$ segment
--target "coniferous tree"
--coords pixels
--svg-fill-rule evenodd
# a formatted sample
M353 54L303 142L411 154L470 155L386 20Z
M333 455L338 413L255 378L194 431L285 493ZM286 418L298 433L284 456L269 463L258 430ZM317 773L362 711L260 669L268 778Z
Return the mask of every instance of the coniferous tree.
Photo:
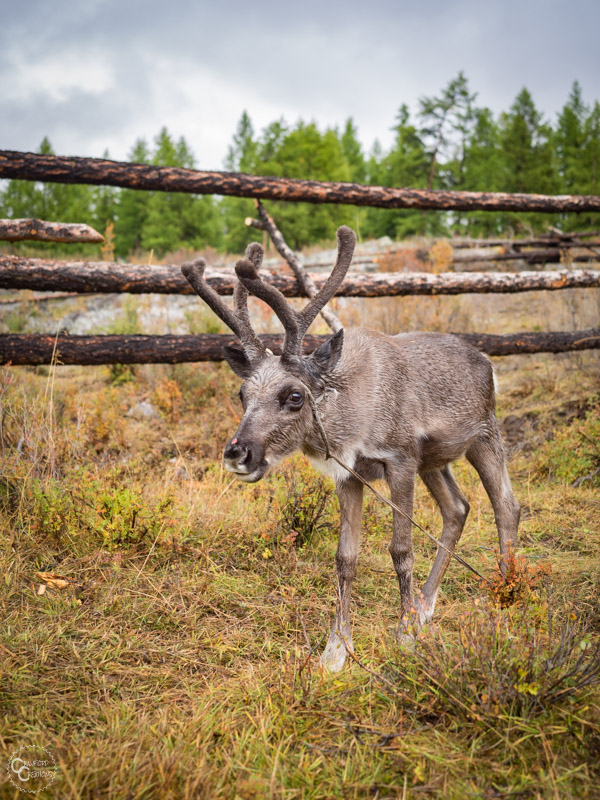
M394 130L396 134L393 146L389 152L381 157L375 150L369 162L369 178L371 183L377 185L416 188L424 188L427 184L429 164L426 148L418 130L411 122L408 107L404 103L399 110ZM387 235L394 239L425 232L428 220L427 215L418 210L406 209L400 210L374 209L368 208L366 228L368 235L379 237Z
M351 182L362 184L366 182L367 172L367 166L361 143L358 138L358 131L351 117L346 120L343 132L340 138L342 149L348 168L349 178ZM364 227L367 217L367 210L364 208L356 207L352 209L352 219L351 223L355 230L360 241L364 232Z
M139 191L127 189L120 191L115 228L116 239L115 244L115 252L120 256L124 257L141 246L143 226L148 212L149 193L145 191ZM140 138L135 143L128 156L128 160L137 163L150 163L150 153L146 140Z
M579 189L582 194L600 195L600 103L596 100L584 123L584 142L581 154L582 170L582 182ZM579 229L600 227L600 214L588 212L576 216L576 224Z
M93 188L83 185L71 185L55 183L42 183L18 180L10 180L0 199L3 215L13 218L23 218L34 217L49 221L95 224L93 209ZM82 244L61 246L54 243L28 242L21 245L15 245L17 250L25 249L44 252L49 250L58 255L65 251L72 253L76 252L90 254L96 252L95 246ZM44 137L39 148L40 154L55 154L48 138Z
M504 165L500 142L499 128L489 108L475 109L473 129L466 143L461 188L468 191L481 191L488 192L501 191L504 181ZM504 217L496 213L479 211L462 215L457 230L463 230L473 236L493 236L501 233Z
M421 98L419 116L422 122L421 136L426 146L430 160L427 181L427 188L432 190L441 177L441 186L447 185L441 167L443 159L449 160L451 156L448 151L451 146L455 149L454 160L458 165L462 164L465 146L472 126L474 114L473 105L476 95L470 92L467 79L461 70L456 78L450 81L439 96Z
M589 112L583 101L580 84L575 80L568 98L558 117L554 138L559 179L559 192L566 194L584 193L587 180L587 175L585 170L583 154L586 142L585 125ZM580 215L561 215L560 220L561 227L571 229L579 227L581 222Z
M256 168L257 174L327 181L349 181L349 169L337 130L328 129L321 133L315 123L306 124L301 119L295 127L280 137L277 148L273 147L272 131L266 130L265 150L260 146ZM352 222L352 212L348 207L327 205L272 203L269 207L291 246L298 249L304 245L334 238L337 226ZM262 158L268 151L271 155L270 159Z
M107 186L97 186L92 191L92 199L94 226L97 231L104 234L109 224L114 225L117 217L119 196L119 190L113 187ZM105 150L102 157L106 160L110 158L108 150Z
M230 252L242 252L250 241L256 238L255 232L245 226L245 218L254 216L255 209L252 200L244 198L226 197L220 201L219 208L222 216L223 228L223 241L225 249ZM255 138L254 128L249 114L244 110L234 133L232 143L229 147L225 161L225 168L230 171L256 174L256 165L258 144Z
M217 217L212 197L199 197L184 193L152 192L148 203L147 212L142 228L141 242L144 249L153 250L160 256L179 248L200 249L209 244L218 244ZM151 162L159 166L171 166L191 168L195 166L193 155L183 136L175 143L165 127L156 138L156 145Z
M581 157L585 142L585 122L589 112L583 101L580 84L575 80L567 101L560 113L558 119L554 139L556 149L557 165L560 178L560 193L570 194L579 192L579 186L585 184L585 175L582 169L582 161Z
M541 114L536 108L530 93L525 87L516 98L508 113L502 113L500 120L500 142L504 164L502 191L551 194L557 190L558 180L551 128L543 119ZM505 226L516 223L517 228L534 229L543 228L554 221L546 215L527 213L505 217Z
M340 139L343 153L349 169L349 177L352 182L359 183L364 183L366 179L366 167L365 160L361 145L358 139L358 132L351 117L346 121L343 133Z

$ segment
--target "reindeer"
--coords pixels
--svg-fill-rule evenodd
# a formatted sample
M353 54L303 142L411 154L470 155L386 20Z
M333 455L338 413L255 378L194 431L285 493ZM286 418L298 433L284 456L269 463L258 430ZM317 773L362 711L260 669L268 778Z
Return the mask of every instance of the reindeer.
M400 620L397 634L401 640L432 618L441 581L463 529L470 507L453 474L450 464L464 455L477 471L492 503L503 557L516 543L520 510L511 487L502 440L495 415L495 381L491 361L473 347L453 335L426 332L404 333L393 336L362 328L340 330L308 356L302 354L303 337L316 316L338 290L351 263L355 242L354 231L344 226L337 231L338 247L336 263L326 283L299 313L294 310L280 292L258 276L264 250L257 242L248 246L245 258L237 262L233 312L205 281L203 258L184 264L181 270L195 291L240 340L242 347L226 346L224 354L231 368L243 381L240 393L244 414L237 431L224 450L225 468L244 482L257 482L285 457L300 449L316 467L334 479L339 499L341 522L337 555L338 597L336 617L320 663L331 672L341 670L352 647L349 604L358 558L364 484L334 460L325 458L327 448L365 480L386 479L393 501L403 513L394 512L390 551L400 587ZM415 481L418 474L440 508L444 526L432 570L419 594L414 591L411 527ZM285 337L281 356L275 356L259 339L250 324L247 302L249 293L268 304L283 325Z

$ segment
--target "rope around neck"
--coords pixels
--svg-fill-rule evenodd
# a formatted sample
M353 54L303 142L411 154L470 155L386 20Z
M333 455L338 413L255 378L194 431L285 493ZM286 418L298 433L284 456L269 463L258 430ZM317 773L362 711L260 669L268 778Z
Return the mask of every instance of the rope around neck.
M492 582L482 574L461 556L438 539L393 502L381 494L378 490L351 467L346 464L331 452L328 440L319 411L317 407L317 402L309 387L304 384L315 421L324 445L325 460L332 459L369 489L380 501L389 506L407 520L441 548L447 552L455 559L488 584ZM318 399L322 399L323 395Z

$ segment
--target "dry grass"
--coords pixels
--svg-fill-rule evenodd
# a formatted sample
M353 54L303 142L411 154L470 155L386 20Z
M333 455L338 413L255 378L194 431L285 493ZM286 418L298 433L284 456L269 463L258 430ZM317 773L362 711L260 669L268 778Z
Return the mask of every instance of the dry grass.
M131 381L113 386L108 369L76 368L2 370L2 467L0 510L2 690L0 696L2 765L22 745L38 744L50 751L58 763L57 781L40 797L110 798L545 797L598 797L600 750L600 691L592 681L598 665L600 508L598 476L573 487L574 480L593 469L599 407L589 400L598 387L598 362L586 355L581 365L568 358L539 357L501 362L501 415L530 416L510 468L517 495L525 507L521 551L531 564L551 564L551 575L520 593L518 603L502 610L490 603L475 577L453 563L444 582L435 621L411 650L398 648L390 634L398 615L398 591L388 553L389 513L369 498L353 608L358 662L334 677L320 673L317 659L333 614L337 507L331 488L297 457L256 487L233 482L220 466L220 451L239 418L236 381L223 365L138 368ZM460 463L456 473L473 506L460 551L488 575L494 573L496 539L490 505L472 469ZM423 486L418 486L417 520L439 531L439 517ZM433 555L431 545L415 534L418 579L423 580ZM158 416L139 420L126 412L144 399L152 404ZM2 771L0 797L21 797Z

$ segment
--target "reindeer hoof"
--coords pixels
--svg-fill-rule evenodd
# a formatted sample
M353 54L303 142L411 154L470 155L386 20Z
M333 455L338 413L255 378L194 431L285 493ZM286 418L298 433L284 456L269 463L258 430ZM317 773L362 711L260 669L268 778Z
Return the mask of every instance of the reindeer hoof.
M348 651L352 652L352 643L350 628L339 630L336 625L330 634L328 642L320 659L320 665L327 671L333 673L341 671L347 659Z

